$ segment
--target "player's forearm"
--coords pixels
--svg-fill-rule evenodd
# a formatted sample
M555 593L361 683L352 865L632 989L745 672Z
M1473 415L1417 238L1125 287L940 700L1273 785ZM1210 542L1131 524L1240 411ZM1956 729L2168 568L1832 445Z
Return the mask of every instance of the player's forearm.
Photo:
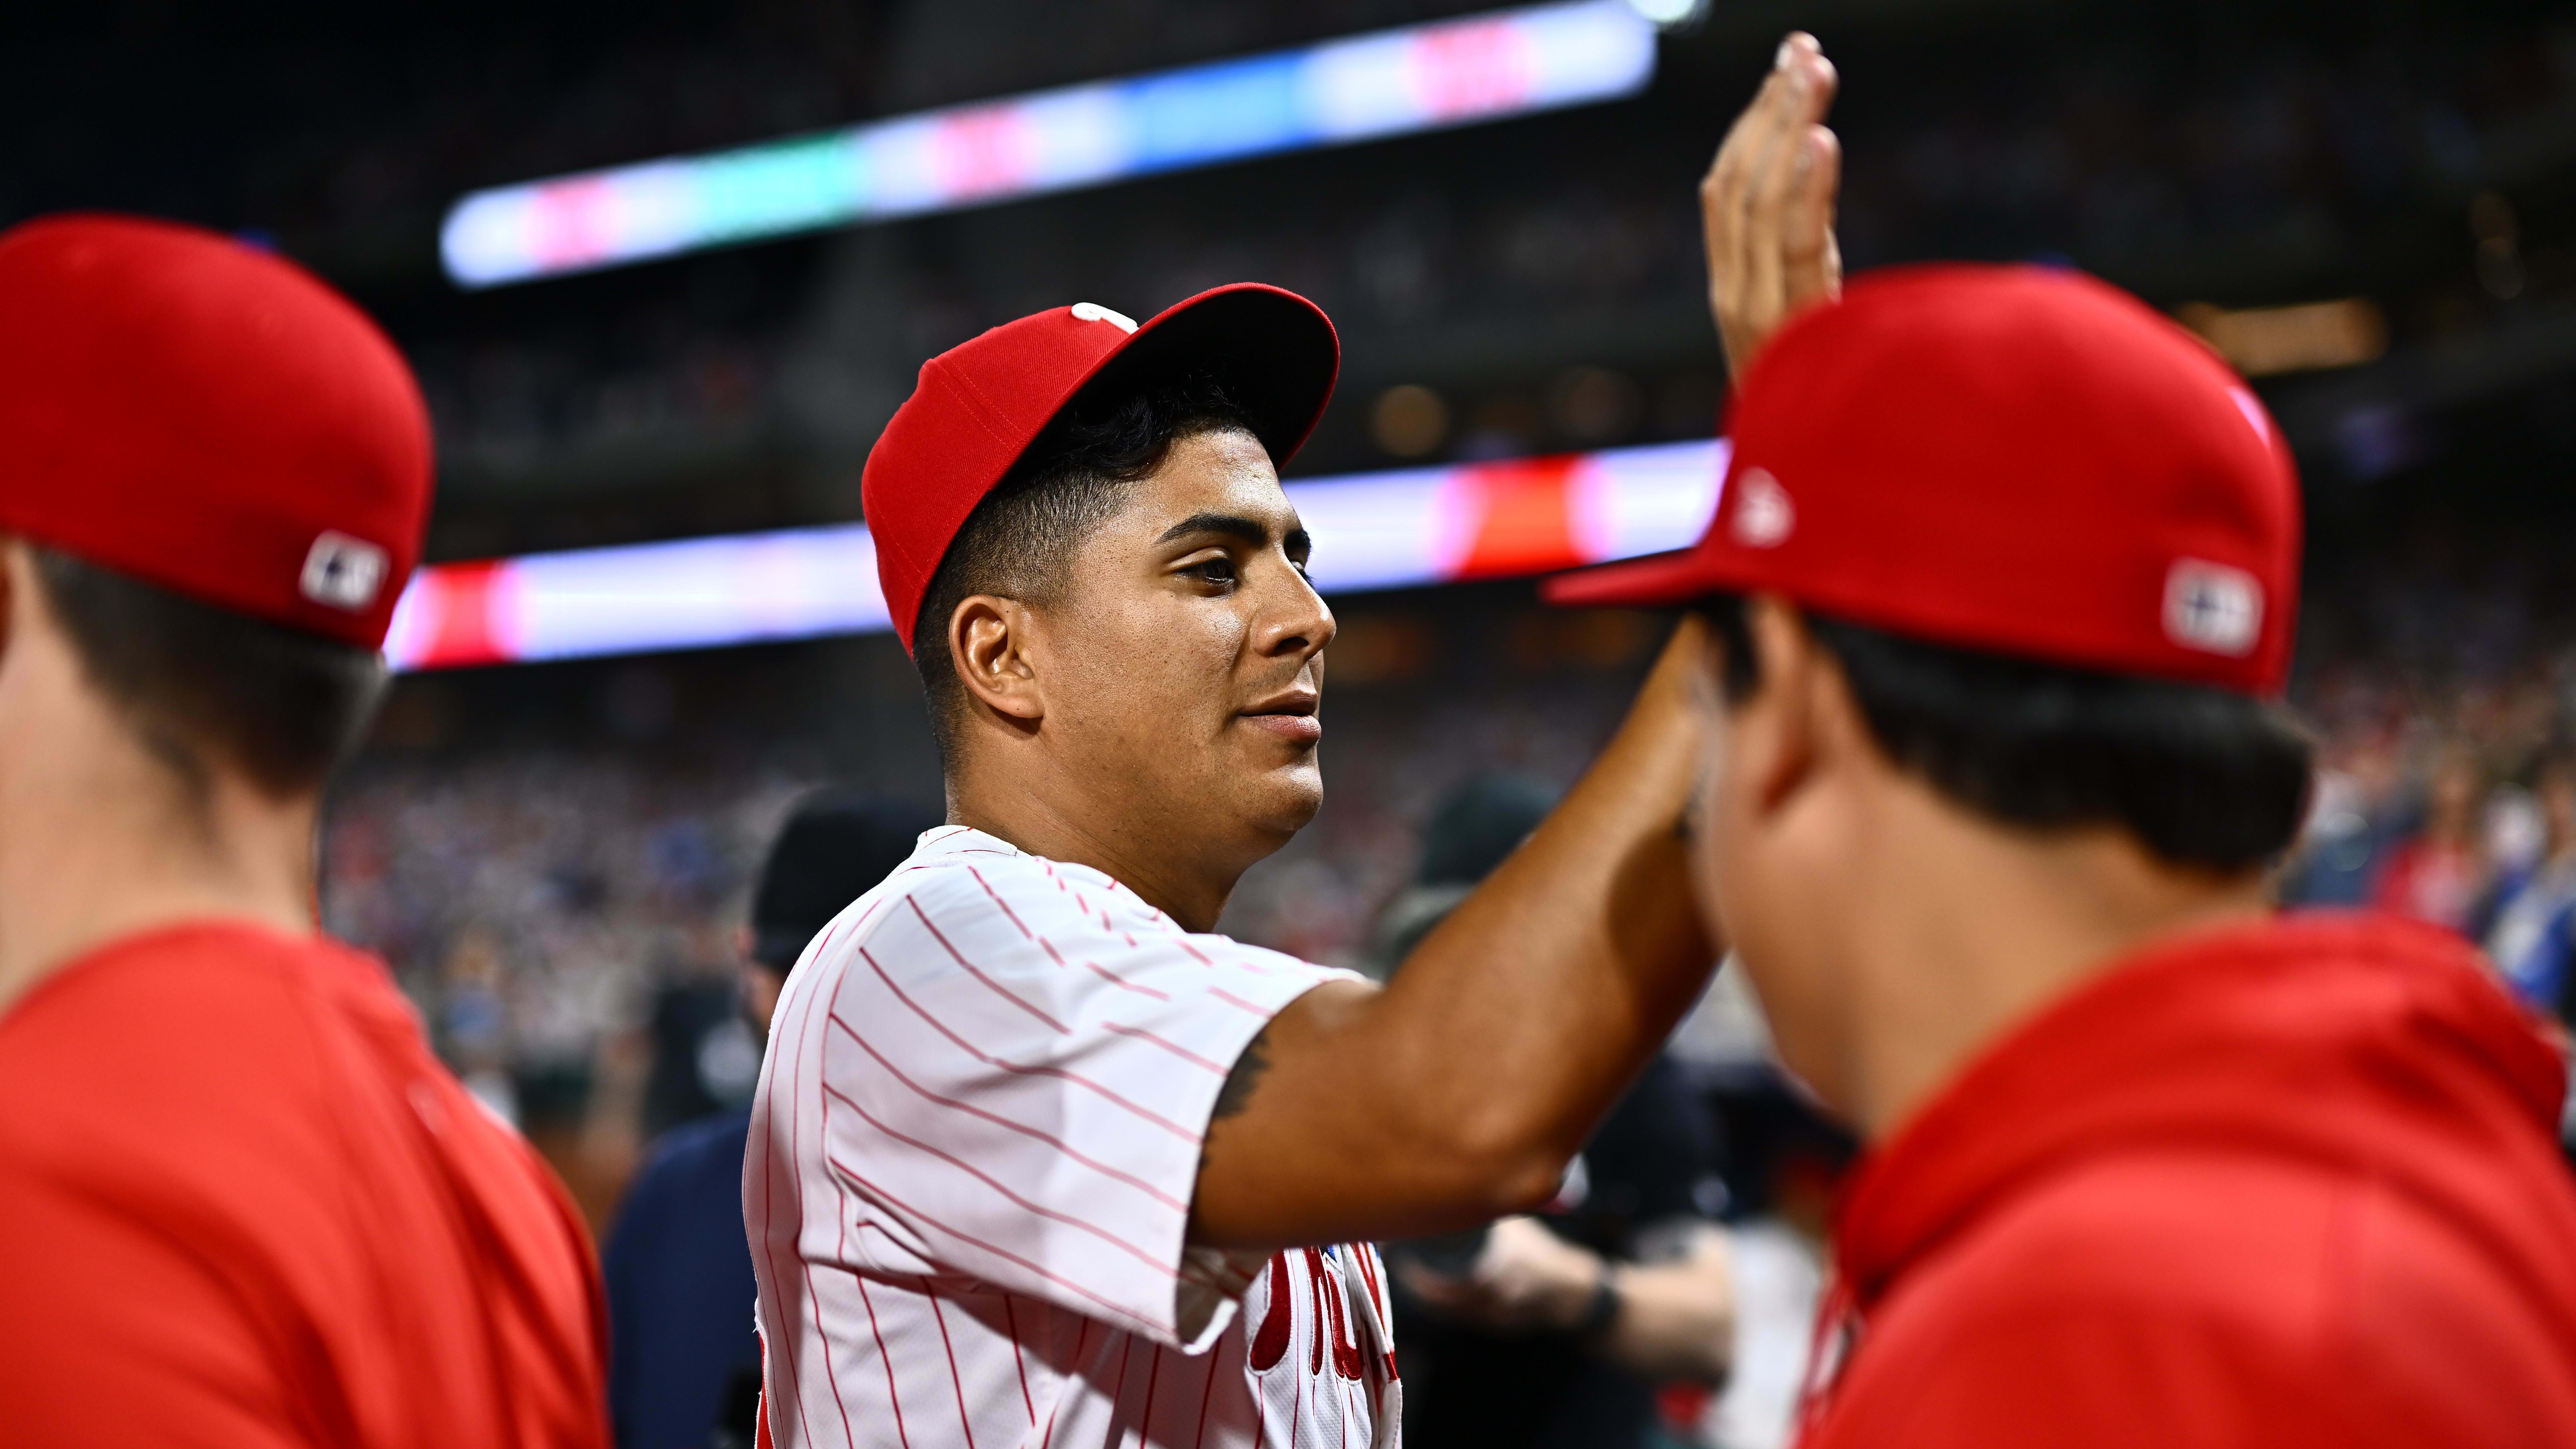
M1199 1241L1239 1247L1415 1235L1476 1223L1545 1200L1566 1163L1697 994L1715 957L1689 889L1683 815L1699 760L1702 724L1691 691L1706 648L1693 624L1658 663L1629 718L1595 766L1528 843L1414 952L1387 991L1323 987L1278 1016L1236 1076L1259 1081L1242 1095L1240 1117L1221 1114L1208 1139L1193 1230Z
M1521 1179L1510 1206L1552 1193L1559 1172L1700 991L1715 955L1690 888L1684 816L1701 758L1703 718L1692 697L1707 651L1701 628L1685 623L1603 756L1529 841L1410 956L1378 1008L1378 1029L1398 1044L1393 1058L1414 1068L1401 1087L1416 1128L1435 1139L1405 1149L1411 1161L1451 1150L1503 1160L1506 1176Z

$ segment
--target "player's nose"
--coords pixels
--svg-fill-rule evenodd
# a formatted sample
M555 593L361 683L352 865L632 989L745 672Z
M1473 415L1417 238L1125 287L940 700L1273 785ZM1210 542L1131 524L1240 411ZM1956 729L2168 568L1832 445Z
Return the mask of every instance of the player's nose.
M1326 648L1338 630L1332 611L1300 571L1283 569L1284 586L1276 590L1254 631L1254 648L1262 657L1311 656Z

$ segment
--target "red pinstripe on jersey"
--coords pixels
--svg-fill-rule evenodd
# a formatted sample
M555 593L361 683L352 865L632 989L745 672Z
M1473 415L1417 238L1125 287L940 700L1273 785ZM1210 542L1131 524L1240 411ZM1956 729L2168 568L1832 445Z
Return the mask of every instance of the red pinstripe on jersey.
M938 1095L918 1085L837 1016L830 1019L883 1066L891 1077L915 1091L940 1103L977 1116L1009 1130L1025 1134L1056 1148L1070 1158L1139 1188L1176 1210L1186 1212L1188 1203L1171 1196L1148 1182L1101 1161L1038 1129L998 1116L970 1103Z
M1299 1250L1268 1265L1193 1254L1184 1243L1201 1137L1221 1079L1254 1033L1290 1000L1337 974L1214 936L1192 936L1099 872L1025 855L984 834L954 827L926 834L913 859L825 931L791 975L763 1072L745 1181L771 1395L796 1407L768 1421L781 1449L882 1443L905 1449L1110 1449L1186 1435L1197 1449L1367 1449L1394 1441L1375 1421L1394 1360L1374 1337L1385 1318L1368 1249ZM829 1385L832 1408L808 1413L803 1390Z
M952 1031L936 1017L916 1004L862 948L858 954L886 983L894 996L916 1012L927 1024L985 1063L1005 1071L1057 1077L1095 1092L1155 1124L1194 1144L1199 1140L1199 1132L1152 1111L1081 1075L1050 1066L1018 1064L989 1056Z

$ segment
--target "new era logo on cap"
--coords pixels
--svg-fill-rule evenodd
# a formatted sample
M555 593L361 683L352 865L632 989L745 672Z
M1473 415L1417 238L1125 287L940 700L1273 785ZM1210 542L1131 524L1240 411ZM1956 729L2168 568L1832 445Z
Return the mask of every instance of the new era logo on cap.
M352 612L364 611L374 603L388 571L388 557L384 549L337 531L325 531L314 540L301 572L299 588L304 597L317 603Z
M2164 628L2174 642L2185 647L2231 657L2244 657L2260 642L2264 599L2261 584L2246 571L2204 560L2184 559L2175 562L2168 574L2164 605Z

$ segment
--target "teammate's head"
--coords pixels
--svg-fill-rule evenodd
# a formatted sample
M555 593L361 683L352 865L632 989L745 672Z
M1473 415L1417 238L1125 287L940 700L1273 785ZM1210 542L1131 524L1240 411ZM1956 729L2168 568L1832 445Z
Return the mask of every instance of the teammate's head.
M66 637L88 685L98 691L151 755L167 766L191 797L201 797L219 772L236 773L268 796L282 798L315 792L361 733L381 692L386 673L377 651L207 604L50 547L21 545L43 604L22 616L31 624L46 619Z
M1307 539L1277 480L1276 467L1303 441L1329 394L1338 354L1329 324L1310 303L1273 288L1233 286L1194 298L1139 326L1095 306L1054 309L992 331L932 361L867 465L867 506L889 607L923 675L953 794L985 778L1098 830L1167 832L1238 870L1310 819L1321 797L1313 719L1332 619L1302 575Z
M1734 450L1718 516L1692 552L1561 581L1559 598L1691 605L1713 624L1720 722L1698 814L1704 886L1761 992L1790 1063L1835 1097L1861 966L1892 913L1869 893L1937 879L1961 907L2010 913L2002 875L2051 879L2054 903L2143 914L2243 892L2290 846L2305 808L2311 748L2271 700L2287 673L2298 554L2297 487L2285 450L2258 402L2201 344L2125 295L2081 277L2032 269L1942 267L1881 275L1781 332L1751 370L1734 414Z
M920 834L939 823L930 810L844 788L813 791L797 803L771 845L754 890L744 937L746 1009L765 1031L786 977L810 941L850 903L880 883L910 856Z
M126 218L75 215L25 224L0 239L0 494L0 539L6 539L9 637L0 664L49 644L76 661L60 682L95 694L109 716L194 800L225 778L277 799L311 794L362 726L382 681L377 650L418 548L430 489L427 415L401 357L357 309L293 265L206 231ZM21 670L17 688L0 690L14 724L31 719L38 677Z

